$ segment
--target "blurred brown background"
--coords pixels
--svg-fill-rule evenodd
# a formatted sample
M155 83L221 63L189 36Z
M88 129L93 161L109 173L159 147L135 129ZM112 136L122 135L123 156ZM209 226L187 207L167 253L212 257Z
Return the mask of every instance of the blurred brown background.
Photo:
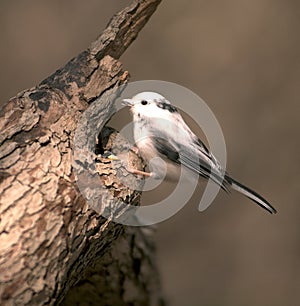
M193 305L265 305L300 305L300 168L299 164L300 144L299 102L300 44L299 40L300 2L291 0L253 0L201 1L163 0L158 10L135 42L121 59L125 68L129 70L133 80L154 79L172 81L187 87L204 98L219 120L226 140L228 157L228 169L234 176L265 195L279 211L277 215L271 216L235 193L230 196L220 193L212 206L202 214L197 211L198 195L174 217L160 224L157 231L158 261L162 276L164 290L171 306ZM125 6L129 1L108 1L100 0L78 1L2 0L0 4L1 65L0 86L0 101L4 101L21 90L35 85L84 49L96 38L114 12Z

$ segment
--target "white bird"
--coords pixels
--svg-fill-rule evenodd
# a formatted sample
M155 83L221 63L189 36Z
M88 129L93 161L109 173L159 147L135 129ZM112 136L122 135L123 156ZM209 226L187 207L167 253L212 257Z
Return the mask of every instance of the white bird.
M142 92L129 99L122 99L125 105L129 106L133 115L134 133L134 138L141 157L147 162L156 157L162 158L165 162L167 167L165 171L160 162L156 166L154 161L152 172L149 173L137 170L131 170L135 173L156 178L160 178L164 176L166 171L166 179L171 180L177 178L181 166L189 170L206 179L210 178L224 190L228 191L230 187L244 195L271 213L276 213L276 211L267 200L254 191L233 179L222 168L217 160L204 144L189 128L176 108L166 98L159 94L154 92Z

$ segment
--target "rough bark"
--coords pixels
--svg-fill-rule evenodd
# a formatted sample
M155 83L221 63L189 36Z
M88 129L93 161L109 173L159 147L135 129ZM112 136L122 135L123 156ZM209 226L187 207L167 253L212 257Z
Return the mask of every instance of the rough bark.
M128 80L128 72L123 70L118 59L134 39L155 10L161 0L137 0L113 17L105 30L92 45L36 87L26 90L2 105L0 111L0 187L1 193L0 216L0 305L40 305L45 304L88 305L161 305L158 276L153 259L153 245L150 235L145 234L149 229L124 227L102 217L90 208L78 190L72 165L72 153L74 132L83 111L99 97ZM105 192L111 194L116 194L128 203L139 204L139 193L119 184L109 186ZM111 115L110 104L100 108L101 120L98 127L100 131ZM104 175L106 184L116 179L108 162ZM131 159L141 166L140 160L133 154Z

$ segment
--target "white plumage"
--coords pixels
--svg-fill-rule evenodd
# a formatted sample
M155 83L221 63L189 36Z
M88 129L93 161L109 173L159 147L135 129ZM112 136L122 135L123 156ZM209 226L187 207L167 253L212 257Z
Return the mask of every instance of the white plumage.
M161 157L166 163L167 167L166 174L166 178L170 180L175 178L179 175L181 166L186 168L204 178L210 178L223 189L227 192L229 187L241 193L271 213L276 213L276 211L264 198L257 193L233 179L222 168L217 160L204 144L189 128L178 111L166 98L159 94L154 92L142 92L130 99L123 99L124 103L130 107L133 115L134 129L134 139L141 155L147 163L154 157ZM161 164L153 165L152 173L148 174L158 179L165 174L165 169L161 169Z

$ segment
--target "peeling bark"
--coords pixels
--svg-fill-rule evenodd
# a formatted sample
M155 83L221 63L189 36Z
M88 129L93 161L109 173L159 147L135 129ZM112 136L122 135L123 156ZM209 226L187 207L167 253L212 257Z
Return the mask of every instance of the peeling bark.
M74 132L81 115L90 104L102 95L128 81L128 72L124 71L118 59L134 39L155 10L161 0L137 0L113 17L105 30L91 46L37 86L22 92L1 106L0 113L0 187L1 193L0 218L0 305L32 305L53 304L78 305L86 303L98 305L162 305L159 282L153 258L153 245L150 235L144 233L150 229L129 228L112 222L102 217L89 207L77 188L72 161L72 153ZM140 193L117 184L104 191L108 193L115 192L128 203L138 205ZM110 116L107 106L103 104L101 129ZM108 164L106 178L116 179ZM132 155L132 160L143 167L136 155Z

